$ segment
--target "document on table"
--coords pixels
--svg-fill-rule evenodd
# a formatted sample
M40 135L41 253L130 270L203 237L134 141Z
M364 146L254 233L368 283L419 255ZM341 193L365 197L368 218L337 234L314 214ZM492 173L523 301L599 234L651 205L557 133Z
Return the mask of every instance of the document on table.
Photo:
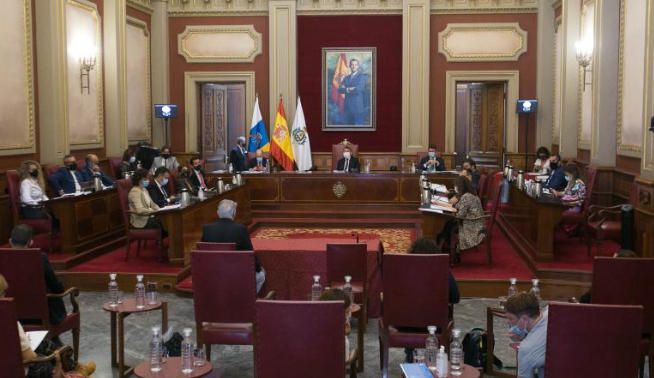
M437 204L431 204L429 209L436 210L444 211L448 212L452 212L455 210L450 206L445 206Z
M32 350L36 350L39 345L45 337L47 335L48 331L46 330L42 330L44 331L32 331L26 332L26 334L30 343L30 346Z
M168 205L163 207L158 210L161 211L176 209L181 207L181 204L174 204L172 205Z
M433 378L434 376L429 369L424 363L401 363L400 366L404 376L407 378Z

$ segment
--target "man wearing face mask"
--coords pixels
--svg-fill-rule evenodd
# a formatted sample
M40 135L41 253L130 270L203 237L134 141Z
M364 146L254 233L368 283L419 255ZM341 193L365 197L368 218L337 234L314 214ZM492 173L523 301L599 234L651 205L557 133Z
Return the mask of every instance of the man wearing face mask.
M76 169L78 168L76 159L73 155L69 154L63 158L64 165L48 177L48 181L52 187L54 192L61 196L61 195L79 192L82 190L81 185L84 180L82 174Z
M160 167L155 170L154 178L154 182L148 186L148 191L151 198L159 207L164 207L175 201L175 196L169 195L168 190L168 183L170 179L170 174L169 170L165 167Z
M479 181L481 176L477 168L475 161L470 158L468 158L463 161L461 175L471 180L472 187L475 192L479 193Z
M237 145L230 151L229 160L235 172L246 171L248 168L247 161L246 138L240 135L237 139Z
M533 378L536 372L539 378L544 377L545 358L547 335L548 311L547 306L541 310L537 297L533 293L520 292L508 298L505 306L507 323L510 328L510 337L513 341L520 342L518 353L518 371L517 376L520 378Z
M553 189L556 191L562 191L567 185L563 168L561 165L561 159L559 154L555 154L550 157L550 164L549 164L551 171L550 175L544 184L544 188Z
M268 159L263 158L263 153L261 149L257 149L255 153L255 158L251 159L249 163L250 170L257 171L264 171L266 168L268 161Z
M151 168L153 174L157 168L162 167L167 168L169 172L175 172L178 170L179 164L175 157L171 153L170 146L163 146L161 149L160 155L154 158L152 167Z
M337 170L345 172L359 172L360 168L359 162L358 158L353 156L350 148L346 146L344 149L343 156L337 163Z
M428 155L422 158L418 166L418 168L422 170L427 172L444 171L445 167L444 161L441 157L437 157L436 146L432 144L433 145L429 145L428 151Z
M94 154L88 154L85 159L85 166L82 168L81 173L84 181L92 181L96 176L101 178L102 184L103 185L108 187L113 185L113 180L108 176L100 169L98 156Z
M196 193L201 189L206 190L209 188L206 184L205 177L200 158L198 157L194 157L190 159L191 169L189 180L193 188L193 192Z

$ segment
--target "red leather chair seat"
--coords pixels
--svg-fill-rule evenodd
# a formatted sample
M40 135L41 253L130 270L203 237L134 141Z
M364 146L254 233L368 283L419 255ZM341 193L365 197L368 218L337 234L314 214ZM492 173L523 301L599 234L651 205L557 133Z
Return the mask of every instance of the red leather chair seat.
M586 214L583 212L572 212L564 211L561 220L561 224L578 224L582 222L586 219Z
M253 323L203 323L202 328L204 342L208 344L244 345L253 345Z
M80 329L80 313L68 313L65 319L60 323L56 325L51 325L49 332L49 336L55 336L65 332L72 329Z

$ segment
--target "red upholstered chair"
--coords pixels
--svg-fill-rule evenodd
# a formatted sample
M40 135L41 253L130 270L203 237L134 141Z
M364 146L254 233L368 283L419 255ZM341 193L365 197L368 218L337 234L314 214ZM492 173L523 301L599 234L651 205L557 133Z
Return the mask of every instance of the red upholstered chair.
M6 279L9 286L6 296L14 298L16 309L16 316L20 319L38 320L38 324L24 326L26 331L35 330L49 330L47 338L52 338L68 331L72 331L75 359L77 360L79 349L80 325L80 315L79 308L76 298L79 294L79 290L75 287L68 288L63 294L48 294L46 289L41 252L36 249L0 249L0 272ZM60 323L54 326L49 323L48 298L63 298L69 296L73 311Z
M586 240L588 251L588 255L592 255L592 243L596 241L598 253L599 254L600 243L604 240L613 240L619 242L621 237L622 229L621 218L620 220L621 208L624 204L607 207L596 205L592 205L588 208L585 232ZM637 206L638 200L638 187L634 181L630 190L628 205Z
M482 204L484 204L486 199L486 195L488 180L488 175L484 173L485 174L481 174L479 179L477 191L479 197L482 202Z
M48 242L47 251L51 253L53 244L53 238L52 221L50 218L38 219L30 219L22 218L20 214L21 201L20 200L20 183L18 174L16 170L6 170L6 176L10 200L10 207L12 214L14 225L21 224L25 224L31 226L35 234L44 233L48 234Z
M44 166L46 178L56 172L60 167L59 165L55 164L49 164Z
M561 378L574 377L635 377L638 370L638 353L643 312L641 306L588 305L563 303L551 303L549 307L545 363L545 376Z
M176 172L170 170L169 175L169 180L167 185L166 188L167 191L169 196L175 195L177 193L176 182L176 176L177 176Z
M127 261L129 257L132 241L137 240L137 256L140 256L141 241L155 240L160 250L161 260L165 260L166 258L162 240L163 236L161 230L157 228L135 228L130 225L130 214L128 202L128 193L132 187L132 183L130 179L121 179L116 181L116 185L124 222L126 234L126 251L125 260Z
M232 251L236 250L236 243L224 243L204 242L196 242L196 249L202 251Z
M588 166L586 172L586 190L585 197L583 202L581 211L577 213L566 211L562 214L561 223L563 225L571 225L575 224L581 226L583 232L585 229L585 224L588 217L588 212L590 205L591 200L595 181L596 173L596 168Z
M337 144L332 145L332 170L336 169L338 161L343 157L343 151L346 146L350 148L353 157L359 158L360 164L364 165L359 156L359 148L358 144L353 144L346 139L343 140L343 141Z
M367 313L368 289L367 279L368 275L367 268L367 244L362 243L356 244L327 244L326 251L326 259L327 281L331 287L340 288L344 285L345 279L346 274L352 277L352 283L354 302L362 305L362 311L363 327L365 328Z
M488 186L486 202L484 204L486 211L491 211L494 203L496 200L498 204L498 209L502 209L504 205L499 202L501 198L501 191L503 179L503 171L498 171L493 174L488 180Z
M250 251L192 251L191 260L194 300L195 317L197 329L197 343L205 346L207 358L210 359L211 345L215 344L238 345L251 345L253 341L253 325L255 316L256 286L254 253ZM269 293L269 297L273 297L275 293Z
M443 254L433 255L385 254L382 271L383 293L382 315L379 319L379 336L381 369L384 377L388 377L389 348L424 348L427 331L427 326L434 325L438 327L438 334L441 345L449 345L449 339L452 326L449 315L448 290L449 262L448 256Z
M256 336L254 350L256 375L260 378L276 377L297 378L324 378L343 377L346 371L344 362L345 348L344 334L345 326L344 306L342 301L280 301L258 300L256 304ZM356 376L356 369L353 365L355 359L350 354L350 376Z
M112 176L113 177L117 179L123 179L123 177L118 177L119 169L122 159L121 157L110 157L108 158L109 164L109 169Z
M642 305L644 309L644 316L640 330L642 334L641 347L641 369L644 362L644 356L649 354L649 377L654 377L654 332L654 258L625 258L595 257L593 268L593 278L591 292L592 303L599 304L634 305ZM620 328L625 322L620 320Z

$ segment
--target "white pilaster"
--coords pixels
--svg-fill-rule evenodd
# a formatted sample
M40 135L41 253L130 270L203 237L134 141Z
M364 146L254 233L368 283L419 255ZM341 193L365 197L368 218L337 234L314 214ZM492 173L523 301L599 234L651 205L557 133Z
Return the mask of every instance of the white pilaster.
M537 47L538 64L537 67L537 97L539 101L539 107L537 116L536 137L536 146L550 146L552 143L552 126L554 110L553 97L554 99L554 78L552 74L554 65L554 31L555 29L554 10L549 2L539 1L538 22Z
M128 144L127 127L127 104L126 69L126 0L114 0L105 3L103 29L104 43L105 90L106 152L107 156L120 156Z
M152 0L152 6L154 10L151 17L151 45L152 95L153 103L169 103L169 39L168 16L168 0ZM153 118L153 142L155 146L162 146L166 141L162 120ZM168 140L170 144L170 136Z
M643 144L641 162L641 176L647 179L654 180L654 132L649 130L651 119L654 115L654 0L648 0L646 26L647 24L646 45L646 61L644 106L643 135Z
M580 15L581 7L580 0L563 1L562 8L562 54L561 75L562 79L561 98L562 107L561 112L561 122L560 139L558 142L560 155L565 158L575 158L577 154L578 126L578 114L579 110L578 85L580 78L581 80L579 65L576 59L576 54L575 43L580 39Z
M296 0L269 0L269 52L270 56L269 69L270 80L269 84L270 96L270 129L273 130L279 96L282 95L287 119L289 125L295 112L297 92L297 39L296 32L297 28L296 5Z

